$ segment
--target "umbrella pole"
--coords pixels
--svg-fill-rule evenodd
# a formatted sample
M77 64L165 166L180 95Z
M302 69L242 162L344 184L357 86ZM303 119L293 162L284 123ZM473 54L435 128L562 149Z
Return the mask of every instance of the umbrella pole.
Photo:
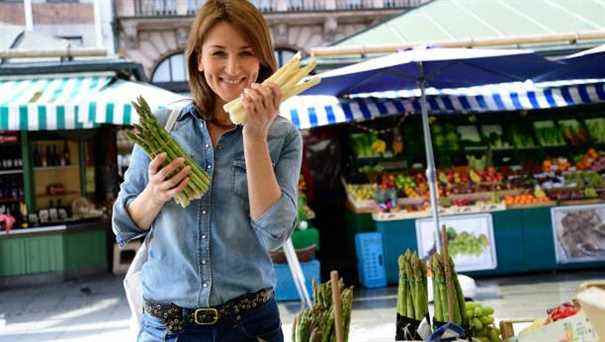
M428 108L425 91L426 84L424 72L423 64L420 60L418 64L420 75L418 83L421 93L421 112L427 165L426 173L430 194L430 201L434 223L435 241L438 251L441 247L439 216L437 194L436 171L431 137L428 116Z

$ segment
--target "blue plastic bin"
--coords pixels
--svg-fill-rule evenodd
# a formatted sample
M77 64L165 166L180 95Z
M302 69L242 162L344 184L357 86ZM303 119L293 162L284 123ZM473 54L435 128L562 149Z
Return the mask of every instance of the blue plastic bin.
M384 263L382 237L381 233L361 233L355 235L355 243L359 278L362 285L367 288L375 288L386 287L387 283L386 272Z
M296 289L288 264L274 264L277 279L277 283L275 291L277 301L289 301L300 300L300 297ZM312 298L313 291L312 290L312 279L315 279L319 284L320 280L320 262L316 259L311 261L300 264L305 278L305 283L310 297Z

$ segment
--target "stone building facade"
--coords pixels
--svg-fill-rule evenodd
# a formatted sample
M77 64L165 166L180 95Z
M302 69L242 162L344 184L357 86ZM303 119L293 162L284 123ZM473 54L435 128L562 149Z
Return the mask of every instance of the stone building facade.
M152 82L175 91L186 91L186 73L182 54L185 47L189 29L197 9L203 4L204 0L115 0L116 19L119 53L125 57L141 63ZM425 3L428 0L251 0L264 14L271 28L278 63L286 60L296 51L324 45L355 33L389 16Z
M65 39L74 47L104 47L110 55L114 53L114 38L111 26L113 15L111 1L100 0L98 8L99 12L99 23L101 27L101 42L97 41L95 21L95 9L94 0L80 0L76 1L64 0L31 0L31 7L33 26L33 32L43 34L49 37ZM16 30L20 29L25 30L26 25L24 5L23 1L0 1L0 28L8 26L12 27ZM43 46L19 46L19 42L10 42L5 48L23 48L29 49L44 48ZM8 39L12 37L2 37Z

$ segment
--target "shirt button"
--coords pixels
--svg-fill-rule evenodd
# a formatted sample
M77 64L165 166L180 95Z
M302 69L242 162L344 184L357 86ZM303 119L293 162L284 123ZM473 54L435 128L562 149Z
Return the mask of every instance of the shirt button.
M207 288L208 287L208 283L204 282L203 285L204 288Z
M202 260L202 264L205 265L206 264L206 260Z
M208 170L211 169L212 165L210 164L206 166L208 167L207 168Z
M206 213L206 210L202 210L202 214L205 215L206 215L207 211Z
M202 239L206 239L206 235L204 233L202 236Z
M211 145L207 144L206 143L205 148L209 148L210 146Z
M224 147L221 145L217 145L216 149L217 148L219 150L220 150Z

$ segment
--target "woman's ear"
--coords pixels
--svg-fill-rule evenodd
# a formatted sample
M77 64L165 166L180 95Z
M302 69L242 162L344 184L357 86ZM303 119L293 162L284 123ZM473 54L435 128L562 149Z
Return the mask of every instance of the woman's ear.
M202 53L201 55L201 52L198 56L197 61L198 66L197 68L199 72L203 72Z

